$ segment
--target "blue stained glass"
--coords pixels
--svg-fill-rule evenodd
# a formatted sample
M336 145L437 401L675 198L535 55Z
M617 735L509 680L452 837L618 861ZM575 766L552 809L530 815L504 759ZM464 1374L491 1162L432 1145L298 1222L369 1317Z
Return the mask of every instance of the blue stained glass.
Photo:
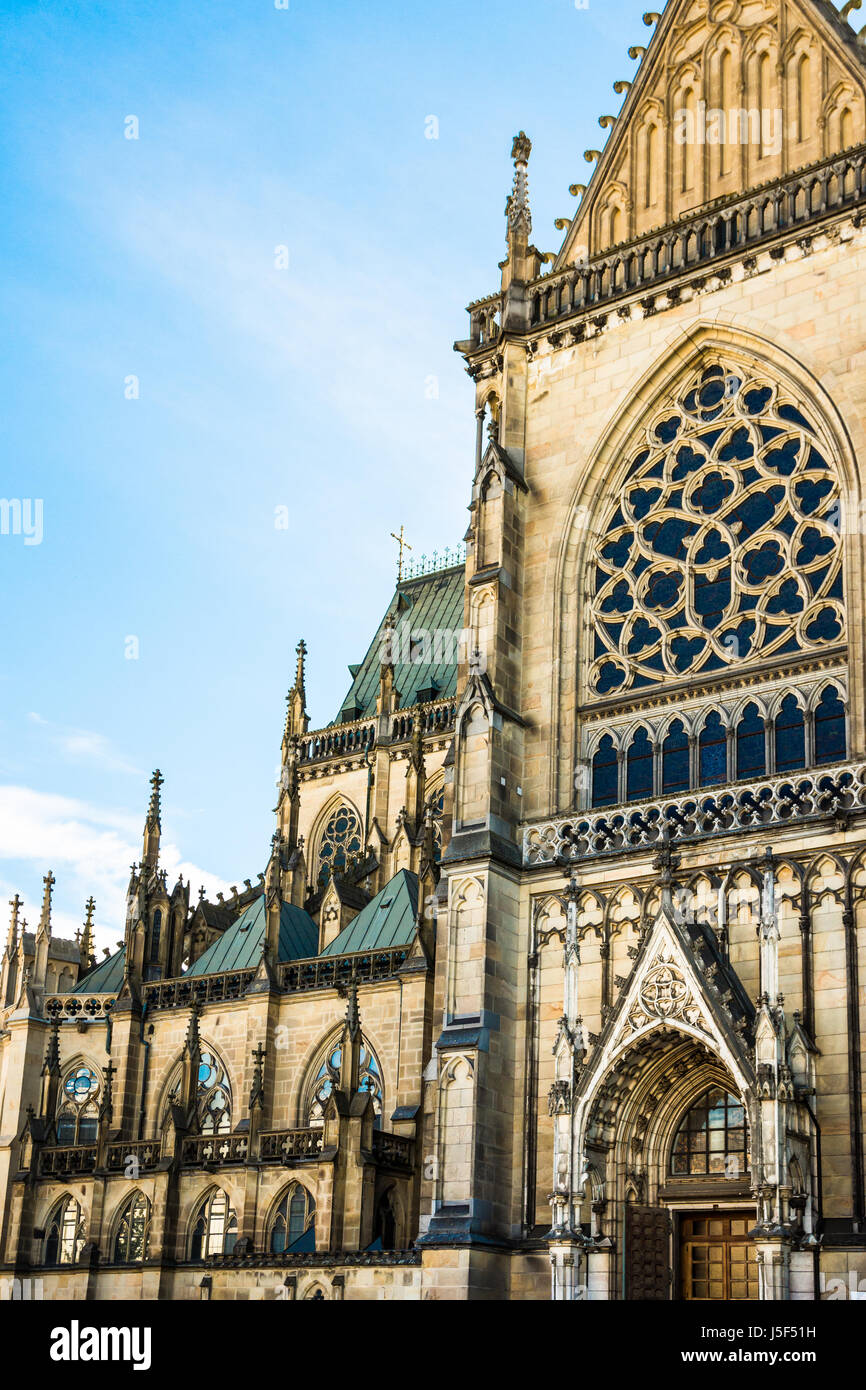
M776 770L782 772L805 767L805 734L803 714L794 695L788 695L783 701L776 719L775 738L776 760Z
M842 760L846 757L846 724L844 707L835 688L829 685L823 692L815 713L815 763L822 764Z
M708 718L701 733L699 743L699 781L701 786L717 785L727 781L727 742L726 733L719 715L714 712Z
M643 799L652 795L653 783L653 758L652 747L645 729L641 728L636 732L627 754L627 797L629 801Z
M736 731L736 740L737 778L765 776L766 766L765 726L757 705L751 701L746 707Z
M593 759L592 770L593 775L592 786L592 804L595 808L615 804L618 799L618 764L617 755L613 740L610 735L604 735Z
M688 736L681 721L677 720L672 724L662 747L662 793L668 795L688 789L690 780Z

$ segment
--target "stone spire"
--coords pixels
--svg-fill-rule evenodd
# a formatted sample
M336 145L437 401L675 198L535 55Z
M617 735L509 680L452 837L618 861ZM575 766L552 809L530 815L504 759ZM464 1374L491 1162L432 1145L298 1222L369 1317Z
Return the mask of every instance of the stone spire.
M283 741L285 747L292 736L301 738L306 732L310 722L306 710L305 673L305 658L308 650L305 641L301 639L296 649L297 658L295 680L287 698L287 713Z
M95 908L95 901L91 895L86 902L86 918L80 938L79 948L80 958L80 973L83 974L96 964L93 927L93 916Z
M419 834L424 822L425 792L426 775L423 743L423 722L420 707L416 705L412 712L412 727L406 775L406 812L413 834Z
M59 1043L60 1023L55 1019L50 1028L42 1071L42 1093L41 1114L48 1120L52 1122L57 1111L62 1073Z
M18 940L19 911L22 904L17 892L9 904L12 910L7 941L7 955L10 957L14 954L17 948Z
M506 205L506 212L508 223L508 234L507 238L510 249L514 238L522 236L526 243L530 235L532 226L528 182L528 163L532 147L531 141L521 130L513 141L511 156L515 166L515 171L512 190Z
M357 974L353 970L347 989L348 1003L342 1037L340 1076L340 1088L350 1100L358 1091L360 1072L360 1060L362 1041L358 995Z
M160 793L164 780L158 768L151 778L151 794L143 839L142 868L155 869L158 864L161 826L161 800Z
M56 881L51 870L43 880L44 888L42 906L39 925L37 935L44 935L50 938L51 934L51 915L53 887Z

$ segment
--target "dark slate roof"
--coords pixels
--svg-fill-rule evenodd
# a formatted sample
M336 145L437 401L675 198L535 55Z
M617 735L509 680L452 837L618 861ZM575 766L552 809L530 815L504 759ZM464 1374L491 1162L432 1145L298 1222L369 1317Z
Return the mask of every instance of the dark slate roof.
M417 694L438 686L434 698L446 698L455 694L457 673L457 638L463 628L465 568L463 564L399 583L361 666L349 668L353 675L352 685L342 704L338 720L356 717L354 711L361 710L361 717L374 713L380 678L380 655L386 618L392 614L397 630L395 637L395 657L403 654L401 648L405 645L408 654L409 636L422 632L429 633L430 656L447 658L423 663L395 660L394 680L402 709L417 703ZM435 650L433 634L437 632L454 633L453 641L441 641ZM401 630L406 632L405 644L400 637ZM446 659L453 654L455 660Z
M198 959L186 974L193 976L222 973L227 971L255 968L259 963L266 926L265 898L262 893ZM281 909L279 952L280 962L314 957L317 953L319 936L316 924L307 913L291 904L283 902Z
M409 946L415 937L418 900L418 880L416 875L406 870L401 870L337 937L321 954L325 956L337 956L392 947Z
M124 972L125 946L97 965L76 985L73 992L88 993L116 993L122 984Z

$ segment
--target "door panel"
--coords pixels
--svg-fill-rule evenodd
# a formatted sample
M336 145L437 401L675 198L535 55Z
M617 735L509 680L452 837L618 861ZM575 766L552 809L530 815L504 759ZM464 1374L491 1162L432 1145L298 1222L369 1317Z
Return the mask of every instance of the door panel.
M630 1203L626 1207L626 1298L632 1301L668 1301L671 1296L670 1240L672 1225L669 1213L662 1208L639 1206Z
M754 1247L747 1234L754 1220L749 1213L718 1214L703 1213L681 1218L680 1233L680 1263L684 1299L696 1301L755 1301L759 1298L758 1275Z

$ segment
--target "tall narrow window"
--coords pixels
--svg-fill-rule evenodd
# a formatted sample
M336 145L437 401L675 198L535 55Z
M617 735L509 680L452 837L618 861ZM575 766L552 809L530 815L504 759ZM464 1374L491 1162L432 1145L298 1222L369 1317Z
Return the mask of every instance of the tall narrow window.
M690 88L683 95L683 103L685 138L681 148L681 191L684 193L694 189L696 184L695 172L697 127L697 102L694 90Z
M649 209L656 201L656 182L658 167L658 129L655 124L651 124L646 128L644 144L644 159L645 163L644 176L645 180L644 189L644 206Z
M845 709L834 686L827 686L823 692L815 713L815 760L817 764L828 763L845 758L846 752Z
M315 1250L315 1201L302 1185L294 1184L284 1195L277 1208L272 1221L270 1239L271 1253L280 1254L290 1251Z
M237 1241L238 1233L237 1217L229 1202L227 1195L218 1188L206 1198L199 1209L193 1228L190 1247L190 1260L197 1261L216 1255L231 1253Z
M840 136L840 145L843 150L848 148L855 143L854 123L853 115L849 107L845 107L840 114L840 124L839 128Z
M84 1243L84 1227L80 1207L73 1197L66 1196L54 1208L47 1224L44 1251L44 1264L53 1266L75 1264L79 1259Z
M689 757L689 741L683 723L675 719L662 745L662 791L666 795L689 789L690 780Z
M783 701L776 719L775 734L776 770L782 772L805 767L805 733L803 713L794 695L787 695Z
M733 60L729 50L725 50L721 55L719 67L719 105L724 113L723 124L723 136L719 144L719 174L724 177L731 171L732 165L731 147L729 143L731 112L734 107L732 78Z
M157 909L153 915L151 932L150 955L150 960L151 964L155 964L159 962L160 947L162 927L162 919L163 915L161 910Z
M764 158L771 152L768 141L767 132L771 123L771 61L768 53L763 51L758 60L758 102L761 124L761 132L759 152L759 157Z
M708 716L700 736L699 753L700 768L699 773L699 782L701 786L710 786L724 784L727 780L727 742L726 731L718 713L714 712Z
M126 1203L116 1230L113 1254L114 1263L126 1264L143 1262L148 1257L150 1226L150 1203L141 1192L136 1192Z
M809 138L811 134L810 101L810 63L808 55L804 54L799 57L796 67L796 101L797 123L797 140L801 143Z
M652 796L653 786L653 750L646 729L641 727L636 732L627 753L627 801L633 801Z
M617 244L622 238L622 224L621 211L618 206L613 206L610 211L609 226L609 244L612 246Z
M738 779L764 776L766 771L766 744L765 725L755 702L750 702L745 708L736 732L736 758L737 766L736 775Z
M593 758L592 767L592 806L596 808L617 804L618 796L618 763L617 754L613 739L610 735L604 735Z

